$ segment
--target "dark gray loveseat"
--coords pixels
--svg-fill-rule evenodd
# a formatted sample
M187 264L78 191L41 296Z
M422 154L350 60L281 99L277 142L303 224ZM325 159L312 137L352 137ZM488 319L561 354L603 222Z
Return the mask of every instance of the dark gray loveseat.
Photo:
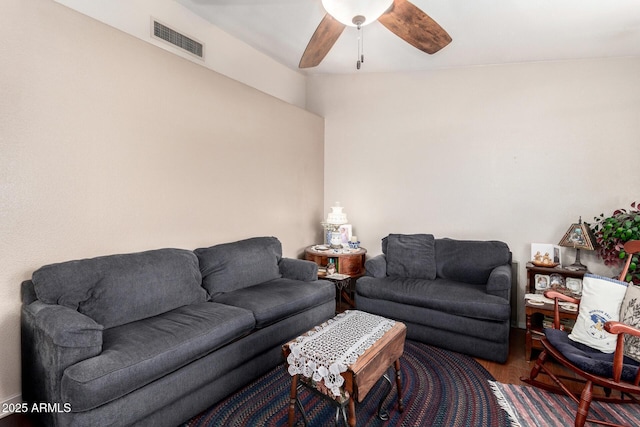
M367 260L365 266L367 275L357 279L355 299L357 309L402 321L407 327L407 337L432 345L502 363L507 360L509 345L511 270L511 253L506 243L495 241L464 241L449 239L436 239L430 234L405 235L391 234L382 240L382 254Z
M34 272L31 280L22 284L22 313L23 400L29 404L45 402L57 410L39 414L44 424L50 426L123 426L127 425L176 426L282 362L281 344L335 315L335 288L330 282L317 280L317 267L313 262L283 258L280 241L272 237L261 237L195 250L167 249L73 261L45 266Z

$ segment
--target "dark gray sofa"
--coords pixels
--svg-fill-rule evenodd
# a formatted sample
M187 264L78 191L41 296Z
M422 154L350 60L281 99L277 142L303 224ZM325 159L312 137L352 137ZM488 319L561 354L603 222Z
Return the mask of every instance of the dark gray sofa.
M275 237L261 237L194 250L166 249L72 261L44 266L33 273L32 279L22 284L22 322L23 400L29 404L47 402L57 410L36 414L46 426L121 426L130 425L173 426L185 421L282 362L281 345L333 316L335 309L335 287L330 281L317 281L317 266L310 261L282 258L281 243Z
M417 234L411 235L391 234L382 240L383 253L365 261L366 275L356 281L355 302L358 309L401 321L407 325L407 338L455 351L502 363L507 360L509 345L511 273L511 253L506 243L495 241L465 241L449 239L435 239L431 234Z

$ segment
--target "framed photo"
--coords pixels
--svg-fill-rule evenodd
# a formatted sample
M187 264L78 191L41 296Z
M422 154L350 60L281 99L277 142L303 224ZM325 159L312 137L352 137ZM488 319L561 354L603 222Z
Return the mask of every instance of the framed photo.
M352 225L350 224L344 224L340 226L339 225L339 230L341 238L341 242L344 244L348 244L352 236Z
M534 278L535 282L535 289L541 291L547 290L549 288L550 284L550 275L536 274Z

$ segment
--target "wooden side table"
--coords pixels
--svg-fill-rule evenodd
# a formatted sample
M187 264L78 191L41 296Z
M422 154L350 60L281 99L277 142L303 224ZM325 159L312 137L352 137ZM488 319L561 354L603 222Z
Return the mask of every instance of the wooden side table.
M337 273L348 277L338 277L334 278L328 277L319 273L319 278L331 280L336 286L339 299L338 305L344 300L351 308L355 308L355 304L349 292L353 287L353 282L358 278L364 275L365 271L364 266L367 250L361 247L358 249L350 249L348 252L340 250L336 251L332 249L322 250L315 249L318 245L313 245L305 248L305 259L314 262L321 267L326 267L331 259L336 259ZM338 306L338 311L342 308Z
M336 251L332 249L324 250L316 250L317 245L306 247L305 254L305 259L314 262L320 266L326 267L330 259L337 259L337 273L348 275L354 277L361 277L364 273L364 267L365 257L367 250L361 247L358 249L350 249L349 252L344 252L340 250Z

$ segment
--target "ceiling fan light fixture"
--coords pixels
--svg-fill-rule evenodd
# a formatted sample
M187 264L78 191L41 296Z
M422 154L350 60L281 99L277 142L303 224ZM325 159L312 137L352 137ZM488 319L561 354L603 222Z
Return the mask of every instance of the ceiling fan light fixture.
M355 27L369 24L375 21L391 7L393 0L322 0L323 7L330 15L343 24L348 26Z

